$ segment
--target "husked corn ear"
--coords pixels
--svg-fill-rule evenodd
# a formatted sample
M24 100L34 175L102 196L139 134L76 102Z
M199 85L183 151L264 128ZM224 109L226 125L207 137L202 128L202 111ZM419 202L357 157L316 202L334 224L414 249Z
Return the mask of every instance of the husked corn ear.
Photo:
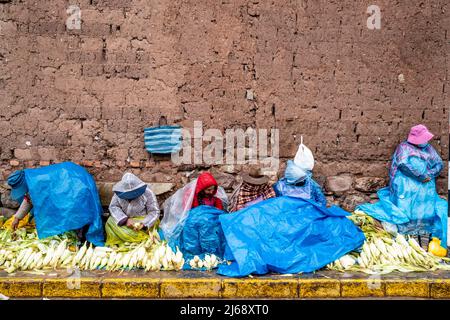
M373 220L358 210L349 218L362 229L366 236L366 240L363 245L360 253L352 253L357 255L356 260L358 264L351 267L351 270L358 270L370 274L385 274L396 270L402 272L445 270L450 270L450 265L446 264L449 260L446 258L441 258L433 256L426 251L412 238L407 239L406 237L400 234L395 234L395 238L385 231L375 226ZM335 270L343 270L342 265L338 266L340 261L336 261L327 265L327 268Z
M76 254L73 261L75 265L76 264L82 259L82 258L86 252L87 251L87 247L86 242L84 244Z
M106 265L108 261L108 257L104 257L101 261L101 262L99 266L100 269L104 268Z
M25 244L21 245L9 240L6 244L0 241L0 269L12 272L19 270L39 270L49 268L62 268L70 266L85 270L105 269L111 271L116 271L122 269L142 268L148 271L171 270L181 270L184 264L183 254L178 249L172 250L165 241L161 241L155 230L152 230L150 239L141 244L127 243L114 248L102 247L94 247L86 242L77 250L73 242L77 239L66 236L60 236L39 240L35 236L30 236ZM210 265L214 264L212 255ZM22 236L26 235L26 231Z

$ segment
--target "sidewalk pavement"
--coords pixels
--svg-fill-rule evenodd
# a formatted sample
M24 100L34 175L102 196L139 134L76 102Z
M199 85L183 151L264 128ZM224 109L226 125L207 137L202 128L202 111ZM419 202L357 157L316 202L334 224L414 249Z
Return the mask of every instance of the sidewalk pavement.
M38 275L25 272L18 272L12 276L0 271L0 293L10 298L56 299L60 298L155 299L162 298L179 299L184 298L209 299L311 299L344 298L369 298L386 299L397 298L450 299L450 272L408 273L395 273L379 276L356 273L342 273L331 271L322 271L311 274L289 275L271 275L240 278L231 278L219 276L214 272L183 271L179 272L148 272L138 271L115 273L100 271L79 273L68 270L46 271L46 275Z

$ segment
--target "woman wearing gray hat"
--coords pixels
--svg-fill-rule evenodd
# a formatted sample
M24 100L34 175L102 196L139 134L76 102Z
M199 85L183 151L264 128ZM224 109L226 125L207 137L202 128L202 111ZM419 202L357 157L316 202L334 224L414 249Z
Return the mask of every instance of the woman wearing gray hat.
M151 228L158 221L160 211L155 194L148 188L147 184L131 173L125 173L121 181L116 184L113 188L114 193L109 208L111 215L106 224L105 228L107 236L106 244L111 245L119 244L123 242L139 242L147 238L147 234L141 231L142 228Z

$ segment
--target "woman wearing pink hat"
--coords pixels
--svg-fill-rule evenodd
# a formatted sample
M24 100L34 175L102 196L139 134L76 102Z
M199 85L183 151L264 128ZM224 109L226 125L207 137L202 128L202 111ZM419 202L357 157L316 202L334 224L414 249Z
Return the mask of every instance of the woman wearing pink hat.
M433 138L433 134L423 125L417 125L411 128L407 141L400 142L393 156L389 174L390 180L389 187L378 190L379 203L371 204L364 204L357 207L361 210L383 222L383 226L387 229L414 237L424 249L427 249L431 237L440 238L442 247L447 248L447 226L448 202L439 197L436 191L435 179L443 169L443 161L429 142Z

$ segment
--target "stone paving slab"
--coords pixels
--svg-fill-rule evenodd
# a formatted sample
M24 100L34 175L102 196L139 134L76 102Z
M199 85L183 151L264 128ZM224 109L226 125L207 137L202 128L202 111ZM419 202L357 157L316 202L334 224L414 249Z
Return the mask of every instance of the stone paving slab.
M160 298L181 299L185 298L208 299L291 299L382 298L403 298L450 299L450 272L412 273L395 273L379 276L371 276L361 273L342 273L330 271L322 271L308 274L288 275L279 275L275 274L242 278L232 278L219 276L214 272L185 271L181 272L150 272L136 271L115 273L99 271L82 272L77 275L69 270L52 271L40 275L24 272L18 272L12 275L0 271L0 293L11 298L48 298L52 299L81 298L155 299Z

